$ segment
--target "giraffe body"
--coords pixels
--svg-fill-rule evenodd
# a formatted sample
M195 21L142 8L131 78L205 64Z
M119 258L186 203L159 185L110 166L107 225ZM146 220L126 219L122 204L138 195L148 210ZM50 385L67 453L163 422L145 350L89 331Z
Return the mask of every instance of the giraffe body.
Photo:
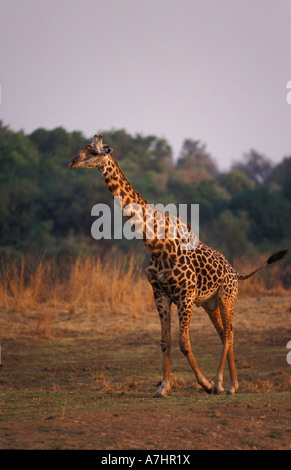
M178 249L175 257L165 254L158 258L153 256L146 271L146 276L154 288L162 289L165 294L169 296L173 303L177 303L191 289L191 297L196 305L201 305L213 296L217 292L227 273L235 275L236 273L227 261L222 255L201 242L200 241L198 246L195 250L184 252Z
M135 230L151 253L151 258L145 274L152 287L155 301L161 324L161 340L163 380L155 396L165 396L170 388L171 313L171 303L177 305L179 320L179 346L194 372L198 382L208 393L219 393L223 391L223 372L226 358L228 362L230 377L230 385L226 393L233 394L238 388L238 384L233 351L233 333L232 320L238 292L238 281L248 278L266 265L277 261L285 256L289 250L283 250L271 256L264 264L248 275L242 275L237 273L222 254L199 241L183 220L156 210L130 185L112 154L112 149L102 143L102 136L95 136L91 144L82 149L69 165L71 169L82 167L99 169L111 194L122 198L122 209L127 208L125 215L126 220L131 220L131 212L128 208L138 206L139 210L134 220ZM194 305L204 307L222 342L222 353L214 383L205 378L199 369L191 349L189 337L189 327ZM164 222L164 233L161 238L161 222Z

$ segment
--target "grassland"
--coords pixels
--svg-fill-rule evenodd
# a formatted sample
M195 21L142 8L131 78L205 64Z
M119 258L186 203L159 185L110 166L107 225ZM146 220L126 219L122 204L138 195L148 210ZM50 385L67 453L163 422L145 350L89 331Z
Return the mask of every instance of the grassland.
M240 388L235 396L207 395L196 384L188 363L178 349L178 325L176 312L173 308L172 388L165 400L152 397L161 379L160 327L149 286L130 258L125 265L117 261L113 268L97 259L75 262L69 271L55 272L52 265L43 263L29 273L24 265L18 269L12 266L2 276L0 285L1 331L0 402L0 449L261 449L291 449L291 381L286 346L291 337L290 319L291 313L291 296L286 292L265 291L257 280L255 290L249 285L252 296L240 295L234 319L235 339L235 352ZM205 312L196 307L191 322L191 343L198 365L210 380L215 376L221 351L219 339ZM225 386L229 380L227 368L225 374Z

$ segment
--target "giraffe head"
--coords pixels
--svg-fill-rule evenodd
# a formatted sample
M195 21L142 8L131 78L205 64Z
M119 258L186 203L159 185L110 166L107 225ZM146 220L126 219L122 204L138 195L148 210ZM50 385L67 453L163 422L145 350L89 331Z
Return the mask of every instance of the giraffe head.
M103 145L103 135L95 135L91 143L87 145L82 149L78 152L77 156L70 162L69 167L71 169L75 169L80 167L89 168L96 168L101 169L105 167L109 156L112 154L113 150L107 145Z

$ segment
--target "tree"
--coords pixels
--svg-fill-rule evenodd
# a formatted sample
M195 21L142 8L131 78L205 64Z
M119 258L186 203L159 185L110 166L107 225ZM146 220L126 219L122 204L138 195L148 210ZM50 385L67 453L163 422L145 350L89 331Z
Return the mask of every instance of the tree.
M27 247L44 239L50 234L52 224L45 219L41 217L41 192L38 177L39 160L39 155L36 148L22 132L14 132L2 126L0 138L0 163L1 167L0 180L1 193L0 214L1 223L0 228L0 238L2 246Z
M285 180L282 188L282 192L285 198L291 203L291 176L287 176Z
M246 174L241 172L237 170L234 170L228 173L223 173L218 176L217 180L220 185L228 192L230 196L234 196L245 190L249 190L254 188L254 184Z
M274 168L268 182L273 183L272 190L266 186L256 187L259 181L265 181L268 167L263 157L253 154L245 165L255 178L256 184L246 173L236 170L219 175L215 163L199 141L185 140L178 162L174 166L171 148L166 140L153 135L143 136L139 134L132 136L124 130L114 130L104 133L104 141L114 149L114 154L129 181L150 203L188 204L188 217L191 212L191 204L199 204L201 238L232 257L234 253L240 254L241 249L251 254L254 246L263 249L267 246L282 244L288 246L291 234L291 157L287 157ZM91 251L112 249L111 241L101 240L96 244L91 237L91 209L98 201L114 206L110 193L104 189L104 183L98 173L84 169L74 172L67 169L72 157L92 138L85 138L81 132L68 132L61 127L52 130L38 129L29 135L11 130L0 121L0 241L2 248L31 251L36 248L41 252L45 247L48 253L70 252L76 253L88 246ZM133 245L125 240L115 241L115 246L124 251L131 250Z
M291 220L291 204L284 196L281 191L271 191L266 188L257 188L251 191L245 191L239 194L231 200L229 207L236 214L241 211L247 212L250 222L250 227L249 234L250 238L255 244L259 245L266 241L277 245L281 240L290 234Z
M271 183L276 183L280 186L284 184L287 178L289 178L290 180L291 174L291 156L283 158L283 161L276 165L269 176L269 178L268 182Z
M166 171L173 165L172 149L166 139L157 137L152 135L145 137L138 133L134 139L134 143L141 146L148 154L150 156L150 160L154 163L154 169L159 172Z
M235 257L246 256L251 256L255 251L254 244L249 239L250 221L246 211L241 211L234 215L230 210L224 210L219 216L213 220L209 237L209 243L214 247L220 251L232 262Z
M206 170L205 173L208 177L215 177L219 174L216 164L210 155L206 150L206 146L199 141L195 141L190 139L186 139L183 144L179 159L178 158L177 167L178 169L182 169L192 173L195 174L195 171L201 172L201 169Z
M271 173L273 166L271 160L263 155L252 149L251 148L250 152L244 155L244 162L235 162L232 166L232 170L236 170L248 176L250 180L254 182L258 186L262 185L266 183Z

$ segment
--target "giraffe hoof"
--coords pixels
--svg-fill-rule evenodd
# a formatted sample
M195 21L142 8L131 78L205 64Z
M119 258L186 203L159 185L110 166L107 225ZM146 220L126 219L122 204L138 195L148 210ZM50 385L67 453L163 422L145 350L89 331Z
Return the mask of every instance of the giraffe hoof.
M154 397L161 398L165 398L167 396L167 392L169 389L169 387L163 386L161 386L156 392L154 396Z
M234 395L236 391L237 390L233 387L229 388L226 392L227 395Z
M162 391L159 389L158 389L155 394L154 397L157 398L165 398L167 395L166 391Z
M224 388L221 386L214 386L213 390L213 394L217 394L217 395L222 393L224 392Z
M204 390L209 394L211 394L213 390L213 382L211 381L206 381L208 382L204 382L201 384Z

